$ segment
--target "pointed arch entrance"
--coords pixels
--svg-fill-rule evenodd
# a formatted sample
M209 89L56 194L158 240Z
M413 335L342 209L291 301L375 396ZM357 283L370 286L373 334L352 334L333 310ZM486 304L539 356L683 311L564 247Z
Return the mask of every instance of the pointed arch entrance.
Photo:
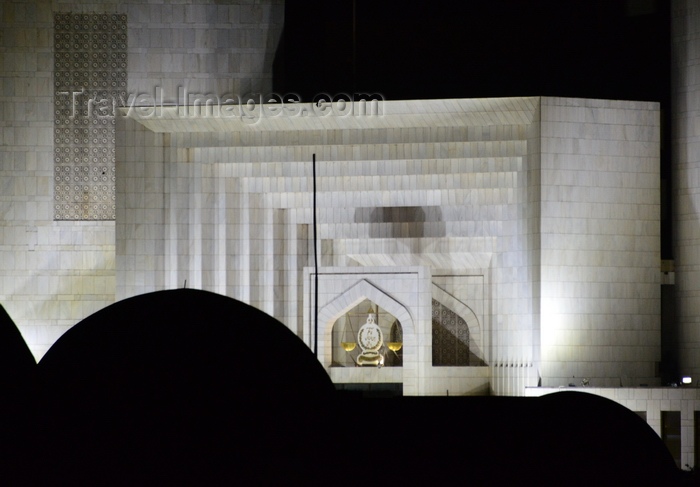
M364 301L368 300L392 315L401 324L403 343L402 349L403 355L403 368L415 369L417 351L416 346L416 335L414 319L407 308L388 294L365 279L361 279L336 297L319 310L319 322L320 334L318 358L327 370L331 367L333 358L332 353L332 334L333 326L337 320Z

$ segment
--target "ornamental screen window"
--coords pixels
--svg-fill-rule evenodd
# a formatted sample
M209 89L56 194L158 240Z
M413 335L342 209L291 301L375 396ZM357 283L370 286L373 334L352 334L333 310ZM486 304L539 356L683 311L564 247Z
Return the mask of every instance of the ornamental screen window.
M54 15L54 210L54 220L114 220L116 213L116 108L127 103L127 81L128 39L127 16L123 14L88 14L67 12Z
M460 366L479 365L480 360L469 351L470 338L468 326L465 320L443 304L433 299L432 304L432 366Z

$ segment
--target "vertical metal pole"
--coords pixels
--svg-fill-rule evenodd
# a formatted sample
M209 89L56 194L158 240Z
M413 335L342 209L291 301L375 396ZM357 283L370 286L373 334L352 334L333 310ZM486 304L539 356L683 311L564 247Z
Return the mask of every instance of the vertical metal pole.
M312 162L313 190L313 228L314 250L314 268L315 272L314 289L314 353L317 359L318 357L318 262L317 239L317 201L316 178L316 155L314 152Z

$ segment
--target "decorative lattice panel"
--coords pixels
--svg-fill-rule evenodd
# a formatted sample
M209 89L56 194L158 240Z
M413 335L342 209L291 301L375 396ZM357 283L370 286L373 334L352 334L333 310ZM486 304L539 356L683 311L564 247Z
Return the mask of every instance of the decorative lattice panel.
M469 333L468 326L465 320L436 300L432 300L432 361L434 366L470 366Z
M126 99L127 71L127 28L126 15L114 14L83 14L62 13L54 15L54 220L114 220L115 214L115 108Z

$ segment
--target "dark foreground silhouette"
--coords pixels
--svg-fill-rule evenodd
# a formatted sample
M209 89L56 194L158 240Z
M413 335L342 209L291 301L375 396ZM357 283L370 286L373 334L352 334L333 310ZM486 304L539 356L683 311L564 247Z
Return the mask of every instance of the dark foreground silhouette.
M590 394L565 392L540 398L454 397L365 398L336 392L330 379L308 348L281 323L252 307L223 296L193 289L156 292L124 300L95 313L65 333L37 365L13 323L4 311L0 314L1 384L0 451L0 485L150 485L424 485L653 486L694 485L695 477L680 472L660 439L636 414L613 402Z

